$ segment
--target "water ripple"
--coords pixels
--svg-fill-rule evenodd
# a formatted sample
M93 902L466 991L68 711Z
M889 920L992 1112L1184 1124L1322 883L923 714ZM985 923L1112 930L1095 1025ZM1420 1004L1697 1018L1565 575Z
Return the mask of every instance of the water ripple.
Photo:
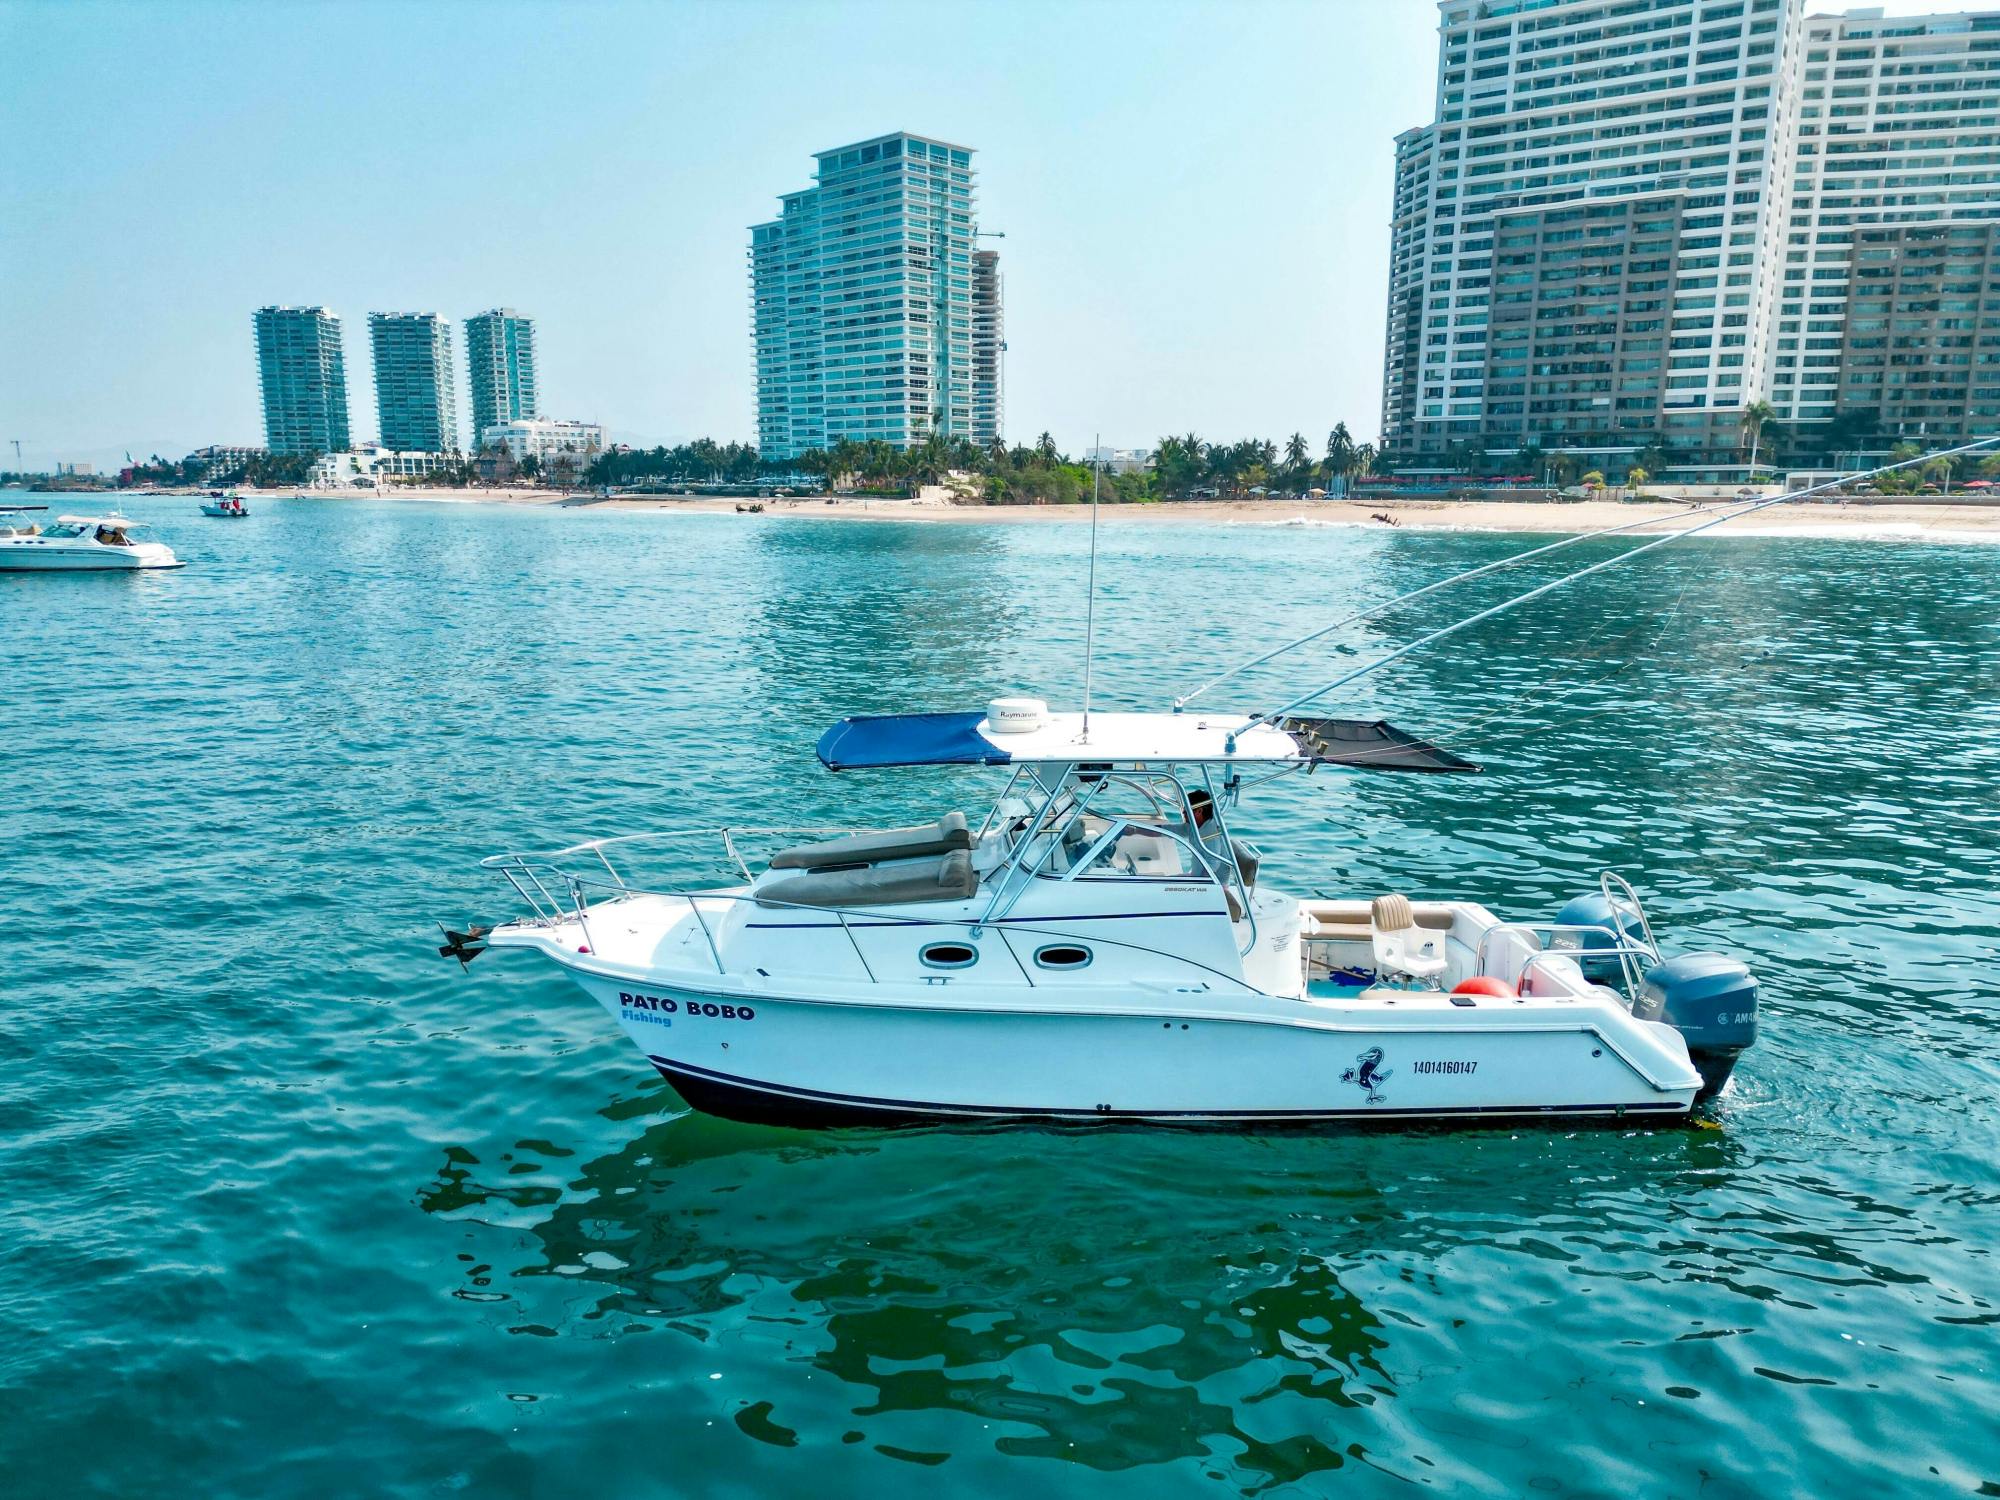
M651 826L927 816L986 790L975 773L836 780L811 760L817 730L843 712L974 703L1001 689L1075 696L1083 567L1067 528L902 527L320 502L267 504L252 524L204 530L167 502L146 507L195 566L164 579L0 579L1 727L18 786L1 810L1 1025L0 1474L24 1494L824 1493L1273 1494L1664 1495L1993 1492L2000 1187L2000 815L1992 794L2000 751L2000 558L1989 549L1769 538L1693 542L1369 678L1340 710L1393 717L1487 763L1488 780L1324 777L1252 809L1268 869L1311 891L1437 890L1540 916L1615 865L1649 892L1677 944L1743 951L1765 980L1768 1027L1711 1130L1232 1135L1127 1130L789 1134L692 1116L554 975L494 958L469 977L434 959L434 922L496 910L472 866L491 850ZM1131 525L1110 529L1101 560L1099 702L1154 705L1253 644L1509 551L1490 535ZM1539 563L1409 607L1241 687L1256 706L1553 572Z

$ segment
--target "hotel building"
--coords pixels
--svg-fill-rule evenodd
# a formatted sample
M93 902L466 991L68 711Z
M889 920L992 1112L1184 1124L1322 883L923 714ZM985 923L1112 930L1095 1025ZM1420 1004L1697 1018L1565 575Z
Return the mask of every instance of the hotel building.
M506 451L517 464L532 454L546 461L562 454L569 454L578 465L586 464L604 448L603 430L600 424L554 419L522 418L493 424L480 431L481 448Z
M997 347L988 383L975 396L974 305L975 198L970 148L898 132L816 154L815 186L782 196L780 217L752 227L749 253L760 451L768 458L787 458L848 439L914 447L936 432L953 437L975 437L974 407L989 409L998 424ZM989 264L995 336L998 330L998 269Z
M266 306L255 311L254 323L266 440L270 453L285 455L342 451L349 445L349 417L340 319L323 307Z
M1782 419L1815 424L1843 415L1875 418L1875 441L1965 439L2000 431L2000 123L2000 12L1885 18L1878 9L1808 18L1799 93L1797 157L1784 259L1770 400Z
M535 418L539 412L536 378L534 323L510 308L496 308L465 319L464 328L469 370L469 390L474 438L481 441L487 429L501 423Z
M369 320L381 445L387 450L432 453L457 451L458 444L451 324L434 313L370 313Z
M1648 446L1671 450L1683 477L1744 475L1743 408L1768 398L1802 445L1840 413L1880 413L1881 438L1955 436L1995 425L1977 362L1995 312L1988 221L2000 215L1995 103L2000 82L2000 14L1883 19L1878 11L1808 18L1801 0L1443 0L1436 121L1397 137L1383 416L1384 448L1421 458L1467 442L1497 454L1531 444L1620 465Z

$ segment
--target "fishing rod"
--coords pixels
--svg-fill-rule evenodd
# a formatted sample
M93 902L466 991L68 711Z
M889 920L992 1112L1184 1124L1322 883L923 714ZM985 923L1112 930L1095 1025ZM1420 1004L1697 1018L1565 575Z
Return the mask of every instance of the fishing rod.
M1172 710L1177 713L1212 688L1233 677L1351 625L1371 619L1402 604L1437 591L1590 540L1615 535L1672 520L1687 519L1716 509L1725 502L1715 502L1570 536L1427 584L1352 614L1222 672L1172 702Z
M1698 524L1648 542L1529 590L1425 635L1373 661L1351 670L1273 710L1252 718L1227 734L1225 752L1235 752L1237 736L1261 725L1269 723L1341 687L1449 635L1542 596L1569 583L1624 562L1668 544L1777 505L1892 472L1988 448L2000 442L2000 434L1962 445L1850 474L1817 485L1757 501Z

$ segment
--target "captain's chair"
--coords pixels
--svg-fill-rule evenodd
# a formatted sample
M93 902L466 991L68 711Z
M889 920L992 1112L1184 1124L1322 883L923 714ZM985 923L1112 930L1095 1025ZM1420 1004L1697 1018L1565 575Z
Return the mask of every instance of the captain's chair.
M1376 897L1372 904L1372 945L1377 971L1383 978L1398 977L1408 981L1438 981L1445 972L1444 933L1418 927L1409 898L1399 893Z

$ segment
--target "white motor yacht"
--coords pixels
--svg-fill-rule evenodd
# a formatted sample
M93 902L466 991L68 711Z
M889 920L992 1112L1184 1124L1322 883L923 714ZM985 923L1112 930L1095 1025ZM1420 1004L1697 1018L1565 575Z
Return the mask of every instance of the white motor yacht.
M167 545L132 540L130 533L143 524L116 514L107 516L64 515L52 522L0 529L0 571L37 571L56 572L167 569L185 566Z
M1381 722L1173 713L1050 714L1038 700L1004 699L979 712L847 718L825 733L817 752L829 770L977 764L1011 772L983 817L784 845L752 867L740 832L712 832L740 877L727 883L648 886L633 872L650 856L688 847L689 834L642 835L487 861L529 905L522 918L448 935L443 952L467 960L485 947L530 949L553 961L599 1003L691 1106L728 1118L802 1125L1020 1119L1256 1125L1363 1120L1680 1116L1720 1089L1756 1030L1757 984L1740 962L1714 954L1665 959L1630 888L1616 878L1548 920L1504 920L1477 903L1387 891L1321 900L1287 891L1236 826L1245 787L1325 766L1392 772L1472 773L1479 768Z

